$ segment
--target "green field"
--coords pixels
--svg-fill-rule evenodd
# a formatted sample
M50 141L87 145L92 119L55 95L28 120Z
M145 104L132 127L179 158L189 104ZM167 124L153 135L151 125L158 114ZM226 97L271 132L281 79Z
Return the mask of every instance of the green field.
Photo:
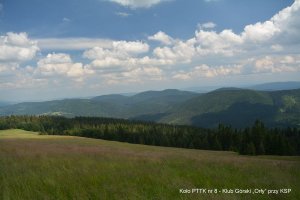
M300 157L253 156L241 156L232 152L207 151L173 148L147 146L68 136L48 136L19 130L0 131L0 199L31 199L159 199L300 199ZM180 194L179 189L193 189L191 188L225 189L277 189L288 188L292 191L288 194L220 194Z

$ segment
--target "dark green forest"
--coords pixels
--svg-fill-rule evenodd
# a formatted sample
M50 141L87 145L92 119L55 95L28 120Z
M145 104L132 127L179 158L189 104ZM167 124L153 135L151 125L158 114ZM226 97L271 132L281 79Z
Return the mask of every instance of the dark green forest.
M40 102L28 102L0 107L0 116L21 115L46 115L70 117L82 116L89 117L99 117L118 118L143 121L150 121L160 123L195 126L209 128L217 128L220 123L230 125L235 128L244 128L252 126L254 121L258 119L262 120L267 127L299 127L300 121L300 89L293 90L273 91L257 91L245 89L233 88L222 88L214 91L202 94L185 91L175 90L151 91L142 92L132 96L114 95L104 95L88 99L69 99Z
M250 155L300 155L300 128L268 128L260 121L256 120L252 127L241 129L235 129L230 126L226 126L221 124L216 129L207 129L196 127L161 124L149 122L132 121L119 119L92 117L80 117L70 118L47 116L9 116L0 118L0 129L20 129L39 132L42 134L55 135L66 135L86 137L132 143L159 146L187 148L210 150L235 151L241 154Z

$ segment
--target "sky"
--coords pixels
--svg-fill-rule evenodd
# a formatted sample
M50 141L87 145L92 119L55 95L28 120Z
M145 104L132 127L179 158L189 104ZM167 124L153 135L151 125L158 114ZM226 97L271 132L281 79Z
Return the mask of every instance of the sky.
M192 87L205 87L210 86L227 87L231 86L240 87L268 82L291 81L300 81L300 0L161 0L31 0L0 0L0 101L36 101L65 98L87 97L113 93L126 93L173 88L182 89Z

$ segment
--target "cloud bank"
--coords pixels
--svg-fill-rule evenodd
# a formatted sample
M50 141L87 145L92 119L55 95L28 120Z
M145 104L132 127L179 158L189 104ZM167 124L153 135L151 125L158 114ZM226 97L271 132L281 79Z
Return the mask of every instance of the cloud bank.
M212 22L199 25L193 36L185 40L179 38L175 38L161 30L141 40L131 41L96 38L48 38L31 40L26 33L8 33L0 37L0 88L17 87L39 87L39 85L56 84L69 84L71 88L74 83L88 86L99 85L105 86L112 85L119 85L157 81L165 81L169 80L184 81L253 74L272 74L290 72L300 72L300 19L300 0L296 0L292 5L280 11L267 21L246 25L241 33L236 33L229 28L218 32L214 30L217 25ZM149 7L162 2L158 0L146 1L112 0L121 5L133 8ZM82 53L81 58L74 61L71 54L63 52L67 50L76 50ZM53 53L41 54L41 50L57 50L61 53ZM31 64L23 64L29 62Z

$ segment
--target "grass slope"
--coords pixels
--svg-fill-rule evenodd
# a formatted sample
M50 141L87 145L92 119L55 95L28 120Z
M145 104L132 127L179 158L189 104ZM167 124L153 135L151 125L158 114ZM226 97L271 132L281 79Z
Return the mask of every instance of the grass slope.
M252 199L300 199L300 169L300 157L256 157L240 156L231 152L220 152L158 147L147 146L67 136L46 136L20 130L0 131L0 199L115 199ZM249 195L233 194L220 194L216 195L200 194L179 194L179 188L219 188L265 188L269 189L292 188L292 193L283 195L263 195L253 194Z

